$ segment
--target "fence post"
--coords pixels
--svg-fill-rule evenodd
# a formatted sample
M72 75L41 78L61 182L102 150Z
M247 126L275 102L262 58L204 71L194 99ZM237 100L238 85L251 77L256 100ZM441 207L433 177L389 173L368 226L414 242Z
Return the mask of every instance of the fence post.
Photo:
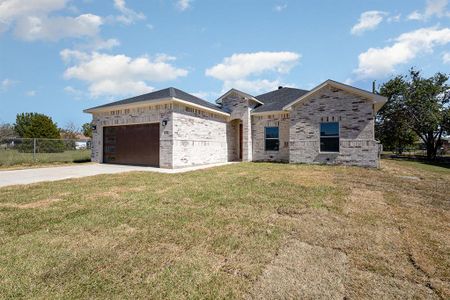
M36 154L36 138L33 138L33 159L34 163L36 160L36 156L35 158Z

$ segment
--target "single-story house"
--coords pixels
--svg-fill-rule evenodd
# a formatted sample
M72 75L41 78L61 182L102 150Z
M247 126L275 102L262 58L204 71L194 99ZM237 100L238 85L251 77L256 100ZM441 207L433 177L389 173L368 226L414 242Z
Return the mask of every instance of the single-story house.
M379 95L331 80L327 80L310 91L285 87L257 96L233 89L218 98L214 104L173 87L84 110L93 115L93 128L92 161L102 163L145 165L164 168L178 168L197 165L219 163L234 161L273 161L277 162L342 164L374 167L378 166L380 144L374 139L374 118L376 113L388 99Z

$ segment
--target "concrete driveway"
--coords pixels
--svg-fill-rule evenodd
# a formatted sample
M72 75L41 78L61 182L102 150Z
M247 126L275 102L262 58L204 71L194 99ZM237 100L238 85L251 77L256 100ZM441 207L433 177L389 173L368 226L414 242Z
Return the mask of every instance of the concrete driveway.
M0 171L0 187L23 184L28 184L47 181L53 181L62 180L70 178L77 178L102 174L113 174L126 172L139 171L165 173L173 174L174 173L180 173L203 169L224 165L229 163L224 163L220 164L216 164L191 167L180 169L164 169L148 167L103 164L91 164L51 167L15 170Z

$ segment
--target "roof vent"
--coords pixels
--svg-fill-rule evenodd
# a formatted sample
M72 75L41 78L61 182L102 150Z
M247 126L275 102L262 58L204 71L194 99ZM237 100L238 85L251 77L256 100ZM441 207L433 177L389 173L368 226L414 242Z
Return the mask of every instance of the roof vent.
M283 88L283 86L279 86L278 88L279 90Z

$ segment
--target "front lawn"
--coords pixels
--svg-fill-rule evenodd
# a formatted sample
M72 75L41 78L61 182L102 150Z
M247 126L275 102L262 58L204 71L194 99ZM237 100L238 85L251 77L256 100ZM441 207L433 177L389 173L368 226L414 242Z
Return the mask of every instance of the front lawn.
M415 298L448 299L450 295L450 169L410 162L384 161L382 170L360 168L259 163L242 163L182 174L127 173L4 188L0 188L0 298L154 298L158 299L209 298L261 298L265 299L282 298Z

